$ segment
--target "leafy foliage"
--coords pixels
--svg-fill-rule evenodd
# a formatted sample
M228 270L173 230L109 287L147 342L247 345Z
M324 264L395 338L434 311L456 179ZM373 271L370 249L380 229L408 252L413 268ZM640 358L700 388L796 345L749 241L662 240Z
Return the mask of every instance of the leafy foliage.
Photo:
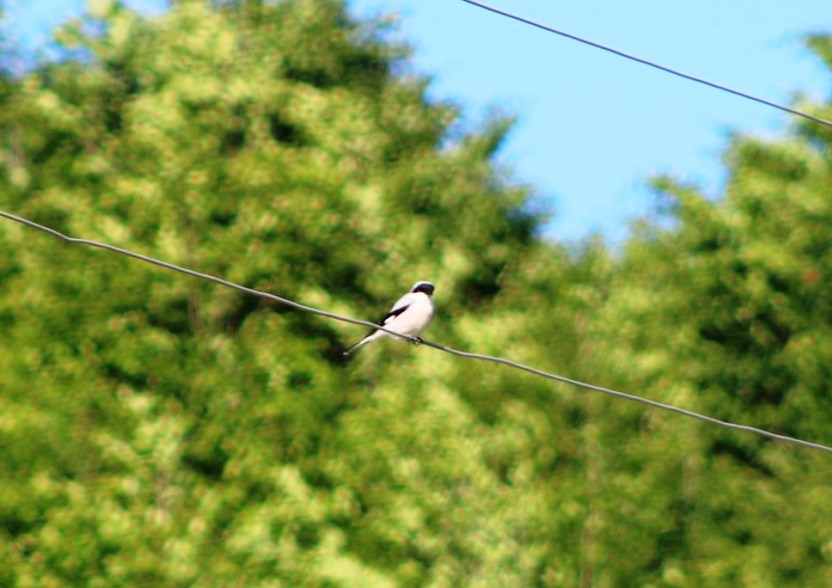
M369 346L347 364L340 351L361 332L106 253L73 247L7 224L0 235L0 585L612 586L827 585L832 579L832 539L826 529L828 457L713 428L504 370L390 342ZM436 282L439 313L430 337L787 434L830 442L829 375L830 324L829 133L806 124L776 143L735 136L725 159L731 174L724 198L712 203L678 180L657 179L669 217L641 227L624 251L611 253L595 240L571 248L540 240L535 198L492 161L512 122L500 116L460 132L455 106L426 99L427 81L408 70L408 49L389 41L385 22L355 22L339 0L209 2L178 0L165 15L145 19L116 2L94 2L91 15L58 31L67 58L2 82L0 200L2 207L74 235L97 239L341 313L371 318L418 278ZM829 39L818 35L809 44L832 63Z

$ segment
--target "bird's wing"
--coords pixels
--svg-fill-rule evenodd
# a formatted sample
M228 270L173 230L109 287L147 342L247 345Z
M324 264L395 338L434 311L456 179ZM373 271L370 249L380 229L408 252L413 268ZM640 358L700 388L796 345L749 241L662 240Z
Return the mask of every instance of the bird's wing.
M411 292L403 296L395 303L391 309L378 324L383 325L387 324L401 314L411 306L415 300L415 297Z
M395 318L399 316L405 311L417 300L417 296L413 293L408 293L403 296L395 303L391 309L377 324L385 326L391 323ZM384 334L383 332L376 329L371 329L369 333L360 341L344 352L345 357L349 355L354 351L366 343Z
M414 302L414 298L410 292L400 298L387 313L383 318L376 323L380 325L385 326L405 311ZM365 339L377 332L379 332L378 329L371 329L365 337Z
M400 315L415 302L412 293L408 293L400 298L386 314L383 318L376 323L380 325L385 326ZM376 329L370 331L370 335L378 330Z
M377 323L383 326L386 326L410 307L411 303L396 307L392 309L384 316L382 320Z

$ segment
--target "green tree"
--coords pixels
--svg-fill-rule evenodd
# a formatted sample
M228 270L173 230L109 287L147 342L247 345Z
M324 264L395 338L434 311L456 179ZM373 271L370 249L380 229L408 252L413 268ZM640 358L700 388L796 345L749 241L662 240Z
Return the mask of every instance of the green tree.
M77 248L4 222L0 249L0 584L26 586L96 585L527 586L798 586L830 584L832 544L825 521L830 508L828 456L724 430L504 369L387 341L365 348L348 363L340 352L363 332L101 251ZM597 240L569 247L539 239L540 215L530 192L492 161L512 122L498 115L474 129L459 130L456 106L426 99L427 81L408 69L408 49L389 40L389 22L355 22L339 0L217 1L179 0L161 17L143 18L116 2L94 2L91 15L58 31L66 58L5 82L0 110L0 206L66 232L111 243L343 314L372 319L417 278L436 282L439 313L429 338L791 435L830 443L828 396L829 148L832 135L818 125L798 125L778 142L734 136L726 160L730 175L724 196L713 202L672 178L656 180L668 213L659 223L642 225L623 251L611 253ZM810 44L832 66L832 42L817 36ZM829 105L813 107L829 119Z
M799 123L782 139L769 141L743 136L733 136L725 159L729 174L723 197L711 202L695 188L667 177L655 180L668 215L657 225L644 225L627 245L598 325L608 338L604 359L609 369L626 375L629 387L651 397L723 419L827 444L832 441L829 377L831 335L829 282L832 271L828 232L831 221L829 129L810 123ZM645 414L624 428L621 419L604 418L602 437L617 466L629 464L622 476L608 478L606 490L619 498L603 507L607 532L601 548L611 563L622 542L639 546L617 563L613 577L627 585L655 582L685 585L807 586L832 582L830 538L825 521L832 504L827 488L831 468L828 455L661 414ZM811 39L811 45L828 64L832 58L828 36ZM829 118L830 105L803 106Z
M0 296L3 423L0 493L0 573L7 584L322 585L516 584L533 582L542 564L539 497L530 479L503 479L492 466L493 454L527 442L522 410L500 427L485 427L444 380L454 367L435 353L385 343L346 366L339 352L360 332L108 254L78 249L10 225L1 233ZM384 40L384 24L353 22L339 0L290 0L277 3L179 1L162 17L144 19L116 2L98 2L92 14L58 33L69 59L43 65L14 84L1 124L16 144L6 146L0 197L4 207L71 234L97 239L352 316L371 316L418 278L436 281L442 313L433 333L451 342L461 340L444 316L461 317L494 298L506 270L534 244L537 216L527 209L529 190L514 185L491 161L510 124L500 117L469 133L452 132L457 109L425 99L426 81L407 71L407 49ZM402 382L402 368L419 375Z

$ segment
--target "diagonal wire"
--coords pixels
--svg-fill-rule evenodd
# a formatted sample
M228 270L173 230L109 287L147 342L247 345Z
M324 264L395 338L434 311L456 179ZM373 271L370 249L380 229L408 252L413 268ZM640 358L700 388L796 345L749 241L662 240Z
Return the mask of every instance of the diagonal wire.
M328 318L384 331L392 335L415 342L422 342L419 338L401 334L370 322L346 317L304 305L283 297L249 288L217 277L153 258L108 244L90 240L70 237L58 231L4 211L0 210L0 216L49 234L60 239L73 244L85 245L106 250L191 276L228 287L258 297L268 299L299 310Z
M747 432L784 442L832 453L832 447L778 434L754 427L725 421L682 408L619 391L557 375L504 358L457 350L440 344L401 334L371 322L355 319L303 305L283 297L249 288L214 276L182 267L108 244L90 240L72 237L24 218L0 210L0 216L43 232L70 243L84 245L109 251L237 290L248 294L278 302L301 311L352 324L360 325L384 331L388 333L459 357L501 364L545 378L611 396L628 400L730 429Z
M832 121L827 120L790 107L731 88L657 63L625 52L597 42L581 37L533 20L503 10L475 0L462 0L462 1L485 10L543 30L619 56L624 58L706 86L738 96L815 122L832 128Z

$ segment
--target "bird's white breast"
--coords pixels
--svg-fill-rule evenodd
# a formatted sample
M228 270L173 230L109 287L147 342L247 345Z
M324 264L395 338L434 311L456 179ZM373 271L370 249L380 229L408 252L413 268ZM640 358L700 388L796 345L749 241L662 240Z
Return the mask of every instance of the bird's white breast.
M423 293L418 293L414 295L414 300L410 306L401 314L388 323L390 329L403 334L414 336L421 334L429 325L432 320L434 312L434 306L433 301L430 297Z

